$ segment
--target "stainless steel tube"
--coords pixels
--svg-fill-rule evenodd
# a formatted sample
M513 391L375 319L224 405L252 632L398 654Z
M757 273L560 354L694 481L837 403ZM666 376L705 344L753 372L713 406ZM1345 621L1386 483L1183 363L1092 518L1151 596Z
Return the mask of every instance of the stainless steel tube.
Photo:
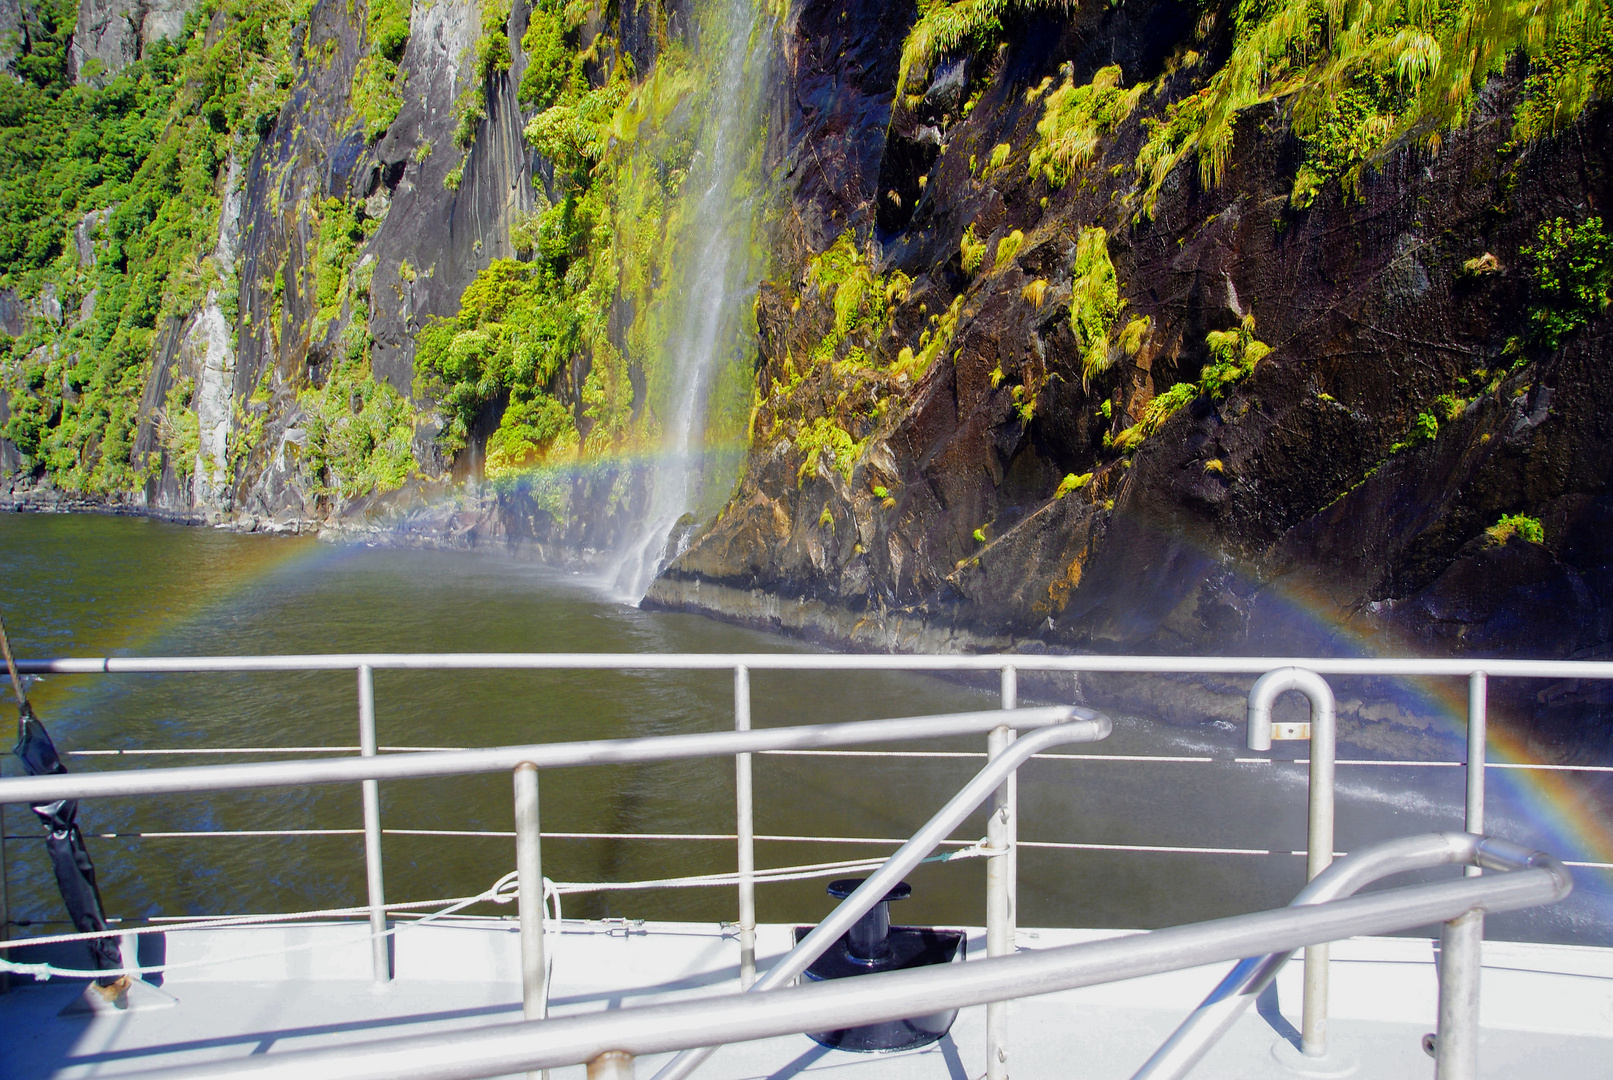
M738 896L738 925L740 952L740 989L747 990L755 981L755 952L756 936L754 831L752 754L743 752L735 755L735 771ZM749 670L741 664L734 671L735 731L751 730L751 706Z
M723 731L693 734L330 759L65 774L0 780L0 804L41 803L58 799L221 790L504 772L527 760L541 769L599 764L618 764L730 755L743 752L844 746L922 738L982 734L1003 723L1000 710L921 717L775 728L743 732ZM1020 728L1038 728L1060 723L1082 714L1082 710L1061 706L1016 710L1013 721Z
M999 757L989 762L877 870L750 988L749 994L774 990L791 982L857 922L998 788L1004 778L1033 754L1059 744L1100 741L1112 732L1112 721L1103 714L1077 707L1065 707L1069 720L1015 740ZM654 1080L678 1080L691 1074L716 1048L716 1043L682 1052L656 1074ZM796 1030L820 1030L808 1027Z
M987 822L987 842L993 853L986 860L987 905L986 910L986 933L987 955L993 957L1011 955L1014 950L1015 834L1016 773L1010 773L992 795ZM993 1002L986 1006L986 1080L1008 1080L1008 1002ZM1003 724L988 735L988 761L1000 757L1014 741L1017 732ZM1001 703L1004 710L1013 710L1017 703L1017 670L1005 665L1001 673Z
M0 803L0 938L9 939L11 934L9 904L9 882L7 868L5 841L5 807ZM0 970L0 995L10 991L10 972Z
M1443 924L1441 931L1439 1008L1435 1047L1436 1080L1473 1080L1477 1075L1478 1024L1482 974L1482 952L1484 933L1484 911L1476 909ZM1482 671L1469 675L1465 823L1469 833L1483 833L1485 814L1485 769L1487 758L1487 675ZM1476 865L1467 867L1467 875L1479 876L1483 869Z
M518 911L520 933L523 994L523 1016L528 1020L543 1019L547 1014L546 967L538 769L530 763L521 763L513 772Z
M601 1054L588 1062L586 1072L587 1080L634 1080L634 1057L630 1054L620 1051L613 1050Z
M210 1080L229 1076L271 1080L461 1080L588 1062L611 1050L641 1057L701 1044L747 1041L812 1030L828 1030L1098 984L1227 961L1266 950L1287 951L1313 942L1406 929L1452 918L1479 905L1499 912L1551 902L1571 892L1571 878L1557 861L1541 856L1534 867L1514 873L1399 888L1312 906L1284 908L1151 932L957 965L945 965L838 980L788 989L473 1028L274 1055L257 1055L186 1068L136 1074L144 1080Z
M1485 767L1487 759L1487 675L1483 672L1476 672L1469 676L1468 710L1469 716L1467 747L1465 825L1466 832L1483 835L1485 823ZM1476 866L1469 870L1474 875L1480 872Z
M1333 864L1297 894L1290 906L1312 905L1351 895L1367 884L1399 873L1445 865L1486 865L1496 869L1515 870L1530 868L1536 853L1512 844L1467 833L1433 833L1378 843L1354 853ZM1278 952L1241 960L1136 1074L1132 1080L1179 1080L1209 1051L1291 959L1292 952Z
M1435 1080L1477 1080L1480 975L1482 961L1483 911L1476 908L1442 924L1437 1034L1435 1046Z
M1335 702L1330 686L1317 673L1299 668L1286 668L1267 672L1252 686L1248 701L1248 744L1251 750L1269 750L1272 739L1271 707L1282 692L1299 691L1310 700L1311 714L1307 879L1314 880L1332 861L1334 838L1334 788L1336 745ZM1325 1056L1327 1043L1328 945L1319 944L1306 949L1302 1028L1302 1052L1311 1057Z
M384 983L390 980L390 943L385 934L386 928L382 844L378 782L372 778L361 781L365 858L372 954L372 976L375 982ZM372 668L362 664L357 670L361 756L373 758L377 753L377 743Z
M21 674L99 674L177 672L355 670L361 663L376 669L439 670L729 670L741 663L753 671L1000 671L1002 657L990 655L880 654L704 654L521 653L380 653L376 654L314 654L271 656L63 658L18 660ZM1258 674L1279 668L1296 667L1326 675L1419 676L1467 676L1481 670L1493 677L1613 679L1613 662L1470 659L1263 657L1118 656L1112 655L1036 656L1025 654L1013 657L1019 670L1063 672Z
M513 774L518 908L523 997L523 1017L528 1020L540 1020L547 1016L547 966L545 950L544 899L541 853L541 826L539 802L539 776L537 768L528 762L516 767ZM527 1080L548 1080L547 1069L527 1072Z
M1017 797L1017 769L1010 774L1007 783L1008 827L1008 839L1009 849L1007 857L1008 877L1008 923L1010 952L1018 948L1014 943L1017 930L1018 903L1017 898L1017 857L1018 853L1017 832L1018 820ZM1003 710L1018 710L1018 670L1016 666L1004 667L1001 678L1000 700ZM1011 733L1017 738L1017 729Z

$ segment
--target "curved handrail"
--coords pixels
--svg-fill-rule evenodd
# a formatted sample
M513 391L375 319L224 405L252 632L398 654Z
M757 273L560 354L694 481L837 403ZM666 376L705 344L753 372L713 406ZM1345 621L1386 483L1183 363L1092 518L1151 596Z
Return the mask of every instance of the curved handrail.
M1548 865L1540 853L1503 840L1466 833L1441 832L1382 842L1342 858L1305 886L1290 903L1290 907L1314 905L1350 896L1368 884L1398 873L1447 865L1471 865L1509 871ZM1274 952L1241 960L1133 1076L1132 1080L1179 1080L1207 1053L1272 981L1294 952Z
M1314 672L1297 666L1269 671L1256 680L1249 693L1247 744L1251 750L1269 751L1273 735L1271 711L1279 695L1294 690L1306 695L1311 708L1306 880L1315 880L1333 861L1335 809L1336 712L1334 693L1326 680ZM1301 1027L1302 1051L1309 1056L1324 1056L1327 1042L1329 945L1324 944L1306 948Z
M921 828L787 954L769 969L746 993L764 992L784 986L802 973L928 855L1014 771L1032 755L1055 745L1103 740L1113 731L1110 717L1086 708L1070 707L1070 715L1079 717L1018 738L1001 755L989 762ZM715 1045L682 1051L655 1074L654 1080L678 1080L689 1075L717 1049Z
M760 994L749 993L345 1044L327 1049L293 1051L131 1074L128 1080L240 1080L466 1080L590 1062L608 1051L638 1056L683 1049L696 1039L741 1042L807 1031L828 1030L1061 991L1223 962L1269 947L1287 952L1308 944L1366 934L1382 934L1451 919L1476 906L1503 912L1553 902L1569 895L1573 882L1565 868L1548 854L1532 853L1528 867L1511 873L1408 886L1300 907L1289 907L956 965L940 965L822 982Z

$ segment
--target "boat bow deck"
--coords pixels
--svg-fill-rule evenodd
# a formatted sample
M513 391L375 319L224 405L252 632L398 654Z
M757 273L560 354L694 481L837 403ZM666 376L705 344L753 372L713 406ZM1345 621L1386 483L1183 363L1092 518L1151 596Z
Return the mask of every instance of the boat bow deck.
M514 920L464 919L399 929L393 950L394 980L372 984L367 924L349 923L178 931L162 936L160 950L171 969L158 991L137 991L127 1011L92 1014L74 1009L85 984L67 979L21 985L0 998L0 1030L6 1031L5 1076L20 1080L112 1076L517 1020L521 1014L519 938ZM1342 1066L1304 1073L1279 1060L1281 1045L1296 1039L1301 970L1296 960L1192 1075L1247 1080L1331 1074L1379 1078L1428 1077L1434 1069L1420 1042L1434 1027L1436 942L1415 938L1365 938L1333 946L1330 1041ZM1484 951L1481 1076L1551 1076L1556 1080L1605 1077L1613 1057L1613 950L1486 941ZM1015 1077L1128 1078L1225 972L1225 964L1015 1001L1011 1007ZM556 1015L624 1008L738 991L738 946L731 928L710 924L567 921L553 942L552 1013ZM724 1047L699 1073L714 1080L853 1074L861 1080L973 1080L984 1071L985 1008L964 1008L949 1037L927 1049L878 1056L823 1049L801 1035ZM1040 930L1019 933L1022 951L1112 936L1116 931ZM790 926L760 927L758 950L763 968L787 950ZM984 956L984 930L970 930L970 956ZM666 1057L640 1060L636 1074L646 1080ZM580 1068L555 1071L555 1080L581 1080Z

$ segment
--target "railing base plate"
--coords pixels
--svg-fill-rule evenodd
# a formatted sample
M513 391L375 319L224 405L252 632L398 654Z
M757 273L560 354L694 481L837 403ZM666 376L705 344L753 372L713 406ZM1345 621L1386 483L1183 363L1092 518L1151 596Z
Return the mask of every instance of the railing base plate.
M1318 1057L1306 1056L1300 1049L1287 1039L1280 1039L1272 1047L1271 1056L1296 1076L1320 1078L1341 1078L1353 1076L1357 1073L1359 1065L1355 1057L1336 1048L1330 1050L1328 1054Z

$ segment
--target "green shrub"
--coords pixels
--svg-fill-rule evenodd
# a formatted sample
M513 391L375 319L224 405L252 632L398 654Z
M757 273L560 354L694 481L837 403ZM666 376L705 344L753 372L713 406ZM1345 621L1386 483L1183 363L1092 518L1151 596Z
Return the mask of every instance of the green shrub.
M350 497L389 491L402 486L417 469L411 449L416 416L408 401L386 384L375 379L362 355L339 362L323 387L303 389L296 398L303 415L305 460L321 486L321 494Z
M903 46L896 85L898 95L909 95L921 92L935 61L964 46L978 48L1002 35L1002 16L1014 9L1029 10L1053 5L1057 0L959 0L955 3L947 3L943 0L920 0L918 19L909 32Z
M1589 0L1547 0L1521 5L1482 0L1452 0L1439 4L1316 3L1312 0L1272 0L1236 5L1232 52L1201 90L1169 107L1164 120L1149 123L1149 139L1137 157L1137 173L1145 182L1141 211L1152 215L1162 180L1188 155L1197 152L1203 184L1216 187L1225 174L1239 112L1253 105L1281 97L1291 110L1294 130L1306 144L1306 159L1294 186L1293 201L1304 206L1331 175L1352 186L1365 165L1407 135L1436 150L1444 133L1465 123L1481 88L1516 55L1551 65L1554 56L1561 73L1534 81L1532 95L1515 119L1514 136L1530 138L1578 113L1593 93L1608 86L1607 46L1610 15L1607 5Z
M354 114L363 123L368 136L372 142L384 135L396 118L402 106L402 87L400 81L400 64L410 33L410 3L406 0L368 0L367 29L369 52L360 58L355 66L350 93L350 104Z
M542 110L552 104L570 80L573 66L573 54L565 39L565 29L562 18L551 2L535 5L530 12L528 25L521 42L527 61L518 90L518 100L524 109Z
M1183 407L1192 402L1199 394L1199 388L1192 384L1178 383L1162 394L1155 397L1145 406L1142 414L1136 423L1122 432L1113 440L1114 446L1129 454L1133 452L1167 420Z
M125 491L145 480L154 460L133 461L134 436L141 422L141 397L158 327L193 313L211 291L227 297L235 284L213 264L224 168L232 155L244 163L276 120L290 83L291 23L286 7L261 0L233 0L211 11L209 31L151 43L139 60L113 75L87 68L80 86L68 85L66 43L75 26L76 7L62 0L36 5L12 68L17 77L0 102L0 285L32 298L49 283L70 303L96 289L97 309L86 323L45 328L12 345L7 387L12 417L5 430L31 462L68 491ZM99 211L95 267L80 269L67 244L71 228L89 211ZM201 26L199 14L186 23L190 31Z
M481 16L481 34L476 43L476 71L483 81L498 73L508 71L514 61L509 43L508 26L511 14L511 0L483 0Z
M794 441L795 448L805 456L798 470L798 483L816 474L822 457L827 454L831 464L848 480L867 442L859 442L830 418L818 417L802 426Z
M1227 387L1247 377L1261 360L1271 352L1270 346L1254 337L1256 323L1253 314L1244 318L1236 330L1210 332L1205 338L1211 357L1211 363L1202 371L1200 384L1203 392L1214 398L1222 397Z
M1559 217L1540 226L1535 245L1522 249L1530 264L1530 274L1538 301L1529 313L1536 338L1548 349L1556 349L1562 338L1608 308L1613 277L1613 239L1604 231L1601 217L1591 217L1576 227L1565 218Z
M383 58L395 64L401 61L410 33L411 5L408 0L368 0L368 31L371 49Z
M454 142L462 149L469 149L474 143L481 123L486 117L485 93L480 85L471 85L466 87L456 99L454 105L454 113L456 120Z
M194 381L188 378L174 382L165 397L163 408L157 419L157 433L159 441L167 453L169 464L181 479L188 479L194 471L200 449L200 427L198 415L189 407L194 389Z
M1092 472L1080 474L1068 474L1061 480L1054 493L1054 499L1063 499L1066 495L1084 488L1089 484L1092 478Z
M1089 388L1092 380L1108 370L1111 364L1109 332L1125 305L1119 294L1119 284L1108 251L1108 233L1102 226L1095 226L1081 230L1072 271L1072 295L1070 305L1070 323L1081 357L1083 388Z
M544 463L555 451L572 452L577 447L577 434L572 415L562 403L545 393L527 391L533 395L523 400L512 400L504 413L499 427L488 439L485 472L488 479L499 480L522 474Z
M921 334L916 352L910 347L903 347L891 369L892 376L909 376L916 380L923 377L933 362L949 348L956 331L964 298L961 293L953 301L945 313L930 316L930 325Z
M579 320L562 281L550 266L500 258L479 274L461 297L460 311L454 319L431 319L416 338L415 396L437 400L445 419L439 441L450 454L466 446L470 424L485 405L503 398L511 402L506 414L512 429L503 442L506 459L515 469L528 458L524 447L545 448L559 433L551 428L559 420L541 403L547 387L568 358L579 337Z
M965 273L972 276L977 273L984 260L986 249L986 242L975 235L973 224L969 224L960 240L960 252L962 267Z
M1539 544L1544 543L1544 530L1538 519L1520 514L1516 515L1506 515L1500 518L1497 523L1486 530L1486 535L1498 543L1505 543L1514 535L1530 543Z
M1016 229L999 240L993 263L994 270L1000 270L1013 260L1022 246L1025 238L1021 230Z
M1038 140L1029 156L1030 175L1044 174L1051 187L1062 187L1080 170L1096 161L1099 140L1111 132L1132 112L1146 87L1142 83L1127 91L1120 89L1121 69L1117 64L1098 70L1089 84L1076 87L1070 79L1046 97L1043 119L1037 125Z
M495 74L509 70L513 62L512 54L506 32L501 27L495 31L483 35L478 41L476 47L476 71L483 80L490 78Z
M1605 93L1613 82L1613 14L1605 4L1586 6L1579 17L1555 28L1554 38L1531 57L1523 98L1515 110L1514 138L1522 142L1557 133L1581 113L1593 96Z

